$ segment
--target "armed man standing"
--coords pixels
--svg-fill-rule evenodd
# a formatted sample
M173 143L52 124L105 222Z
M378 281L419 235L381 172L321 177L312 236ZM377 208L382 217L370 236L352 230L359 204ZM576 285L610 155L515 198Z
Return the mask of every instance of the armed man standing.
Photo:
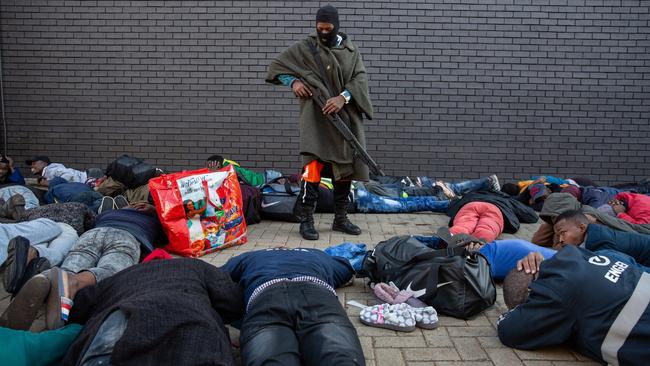
M334 198L335 216L332 230L359 236L362 230L347 218L351 180L365 181L369 179L368 167L358 158L354 148L346 142L337 128L326 117L338 114L347 125L361 147L365 147L365 136L363 126L363 113L370 120L373 115L373 108L369 97L366 73L359 51L346 34L340 32L338 10L329 4L320 8L316 16L316 32L291 46L271 62L266 80L270 83L290 86L300 101L300 153L302 157L303 169L300 194L294 211L301 218L300 233L305 240L317 240L319 235L314 226L314 212L318 196L318 187L322 177L331 177L334 182ZM317 102L316 95L326 97L322 107Z

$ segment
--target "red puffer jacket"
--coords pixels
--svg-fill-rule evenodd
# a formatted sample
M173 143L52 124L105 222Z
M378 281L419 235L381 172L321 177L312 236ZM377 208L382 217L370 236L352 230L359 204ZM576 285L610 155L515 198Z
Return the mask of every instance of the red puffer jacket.
M650 223L650 196L640 194L625 192L617 194L614 199L626 202L628 208L626 212L617 214L617 217L635 224L646 224Z

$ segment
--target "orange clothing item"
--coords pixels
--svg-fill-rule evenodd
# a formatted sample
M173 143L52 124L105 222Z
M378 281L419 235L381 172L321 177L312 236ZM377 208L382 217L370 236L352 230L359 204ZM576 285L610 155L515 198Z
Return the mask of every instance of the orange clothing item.
M321 172L324 166L325 165L317 160L313 160L308 164L304 166L303 170L302 179L307 182L312 183L319 183L321 180Z
M504 226L504 219L500 209L496 205L485 202L472 202L463 206L456 215L453 220L453 226L449 229L453 235L461 233L468 234L480 239L484 239L487 242L492 242L503 232Z

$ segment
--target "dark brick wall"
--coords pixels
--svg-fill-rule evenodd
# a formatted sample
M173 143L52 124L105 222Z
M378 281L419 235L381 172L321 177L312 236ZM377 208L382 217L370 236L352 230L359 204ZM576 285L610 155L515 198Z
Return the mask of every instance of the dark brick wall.
M472 178L494 172L507 180L541 173L562 176L585 175L605 184L649 177L650 85L650 1L569 0L496 0L392 1L338 2L343 28L363 51L377 118L366 123L369 151L389 174L420 174L449 179ZM3 77L10 154L20 160L33 153L48 153L52 158L78 168L102 166L122 152L132 153L171 169L195 167L208 155L218 151L255 169L273 168L288 172L298 171L297 105L288 88L266 85L262 82L270 59L310 31L319 2L209 1L3 1L0 8Z

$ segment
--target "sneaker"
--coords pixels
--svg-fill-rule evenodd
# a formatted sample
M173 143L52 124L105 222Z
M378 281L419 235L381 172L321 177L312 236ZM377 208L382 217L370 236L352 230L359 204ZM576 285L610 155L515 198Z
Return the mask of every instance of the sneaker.
M487 178L489 179L491 184L490 188L491 190L499 192L501 189L501 187L497 176L495 175L491 175Z
M452 199L456 197L456 194L449 188L445 182L441 181L437 181L436 180L435 185L441 188L446 198L451 200Z
M130 205L127 199L122 195L117 195L119 196L114 197L114 201L115 205L114 208L117 209L121 209Z
M100 206L98 210L98 214L100 214L114 209L115 203L114 199L113 198L108 196L104 196L101 201L101 202Z

